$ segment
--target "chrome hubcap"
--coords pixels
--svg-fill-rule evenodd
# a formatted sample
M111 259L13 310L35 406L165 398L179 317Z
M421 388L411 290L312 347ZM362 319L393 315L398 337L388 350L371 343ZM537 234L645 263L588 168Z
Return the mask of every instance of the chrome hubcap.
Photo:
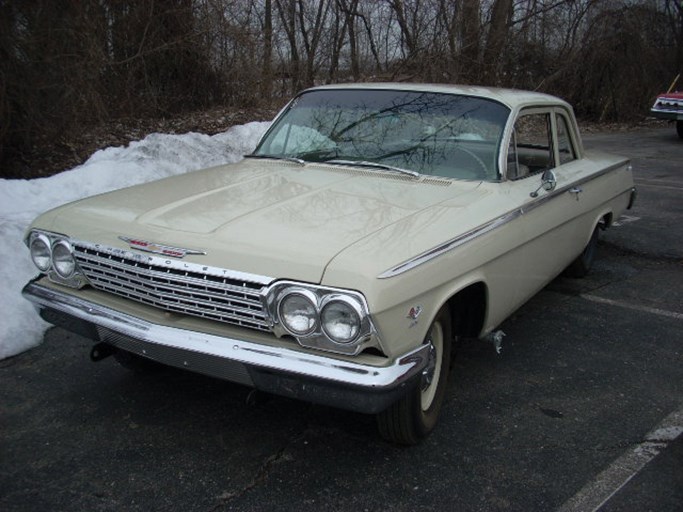
M436 368L436 362L437 358L436 354L436 350L433 344L430 335L430 338L427 343L429 344L429 352L427 364L422 372L421 387L422 391L425 391L431 384L433 380Z
M421 375L421 394L420 398L422 411L427 411L431 406L434 400L438 386L441 369L441 362L443 355L443 331L439 322L435 322L432 326L425 343L429 345L429 353L427 363Z

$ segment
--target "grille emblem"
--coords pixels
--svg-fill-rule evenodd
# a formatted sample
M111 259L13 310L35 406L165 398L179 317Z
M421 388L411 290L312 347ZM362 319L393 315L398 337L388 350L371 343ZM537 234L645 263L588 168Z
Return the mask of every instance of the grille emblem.
M201 251L183 248L162 245L143 240L119 236L119 238L129 244L132 249L136 249L147 252L178 258L182 258L189 254L190 255L205 255L206 251Z

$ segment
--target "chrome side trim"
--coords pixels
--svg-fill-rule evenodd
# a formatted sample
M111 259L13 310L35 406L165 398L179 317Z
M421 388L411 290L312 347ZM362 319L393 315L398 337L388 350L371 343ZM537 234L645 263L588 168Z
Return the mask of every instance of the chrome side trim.
M521 209L522 214L527 213L555 198L567 192L571 191L572 188L581 186L608 173L621 168L627 166L629 161L626 159L618 163L610 166L598 172L557 189L545 195L530 203L524 205ZM629 192L630 188L622 192L624 193ZM607 199L611 200L612 198Z
M404 273L433 259L445 253L463 245L500 227L535 209L560 195L570 191L574 188L600 177L610 172L628 165L629 160L623 160L583 179L575 181L540 197L487 223L420 254L385 271L377 276L378 279L384 279L391 278ZM631 188L623 192L631 193Z
M146 343L174 348L216 357L271 371L299 375L343 385L376 390L390 390L405 382L422 371L428 360L428 345L423 345L400 356L390 366L380 367L346 361L316 354L309 354L286 348L269 346L253 342L160 325L32 282L25 286L22 292L23 296L40 308L52 309Z
M519 209L508 213L481 226L431 249L386 271L379 275L377 279L384 279L394 277L408 271L429 261L449 251L467 243L487 233L496 229L520 216L523 212Z

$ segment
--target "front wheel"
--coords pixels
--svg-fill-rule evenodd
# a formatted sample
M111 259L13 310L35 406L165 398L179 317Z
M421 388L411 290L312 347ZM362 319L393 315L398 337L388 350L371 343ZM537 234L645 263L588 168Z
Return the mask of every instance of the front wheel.
M387 409L377 415L377 421L380 434L384 439L398 444L411 445L415 444L430 433L436 424L445 394L447 384L450 365L452 331L451 324L451 317L448 309L445 305L439 312L430 327L424 341L430 347L428 363L422 373L420 383L410 392Z

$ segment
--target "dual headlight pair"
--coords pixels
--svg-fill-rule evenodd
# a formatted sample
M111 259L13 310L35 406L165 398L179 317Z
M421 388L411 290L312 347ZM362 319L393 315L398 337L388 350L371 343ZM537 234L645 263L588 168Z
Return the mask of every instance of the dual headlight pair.
M277 319L274 329L277 334L289 334L295 337L301 345L340 353L355 354L359 352L364 341L371 335L373 331L364 297L359 293L351 291L330 289L323 287L303 285L288 282L284 283L280 282L269 292L270 311L273 318Z
M31 257L33 262L40 271L53 277L57 276L65 284L69 284L78 272L77 264L73 254L73 250L67 239L54 235L35 231L30 234L28 242Z

